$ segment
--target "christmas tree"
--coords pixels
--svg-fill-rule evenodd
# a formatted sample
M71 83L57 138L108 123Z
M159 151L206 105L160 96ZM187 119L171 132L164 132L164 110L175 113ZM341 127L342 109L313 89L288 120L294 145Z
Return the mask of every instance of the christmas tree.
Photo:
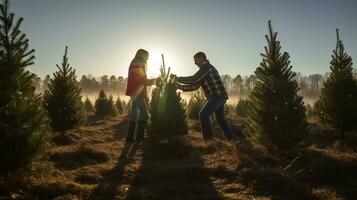
M111 95L109 95L108 104L108 110L110 111L110 115L113 116L117 116L118 112L117 107L116 109L115 103L113 99L113 96Z
M44 95L44 106L48 112L48 114L51 119L51 125L54 131L64 131L79 127L86 121L86 117L85 112L84 105L82 101L81 90L79 86L79 83L76 78L75 71L68 63L67 50L68 49L66 46L61 67L57 65L58 71L53 74L54 78L50 80L47 90Z
M337 31L337 44L332 56L331 67L330 65L331 72L324 84L319 99L316 103L315 107L318 118L323 122L328 124L338 130L342 138L345 138L345 131L357 129L357 92L357 84L353 77L352 58L345 51L342 42L339 38L338 28Z
M269 35L266 35L268 45L265 49L265 54L260 54L263 56L263 60L255 71L256 79L255 86L249 98L250 103L247 113L248 117L246 134L253 139L267 147L270 150L290 150L296 147L297 144L304 140L309 130L305 114L305 109L302 97L296 95L299 89L297 81L295 79L296 75L291 69L288 53L280 53L281 46L279 41L277 41L277 33L273 31L269 20Z
M176 92L177 89L174 77L168 78L170 73L170 67L167 72L166 70L164 61L164 57L162 55L163 61L163 65L161 68L161 79L158 79L156 83L156 88L153 89L151 103L150 102L151 120L151 132L152 136L162 138L166 138L170 140L174 137L187 134L188 128L185 119L186 118L184 109L182 106L182 100L180 94Z
M99 94L99 96L97 100L95 102L95 113L96 115L101 117L108 116L116 116L117 114L116 108L115 108L113 100L111 96L108 98L103 89L102 89Z
M123 114L124 111L123 102L118 95L117 101L116 99L115 105L119 114Z
M199 92L195 92L192 97L191 97L187 106L187 111L186 113L188 118L194 120L199 120L198 115L199 117L199 113L203 106L205 102L205 100L203 96L202 91L197 91Z
M92 103L89 99L88 96L87 96L84 103L85 110L88 114L89 113L96 111L94 109L94 107Z
M9 2L5 0L0 6L0 25L0 94L0 176L8 176L17 172L32 169L39 165L36 164L44 158L48 151L49 147L49 120L46 116L45 110L42 107L41 97L35 94L35 89L31 83L35 76L25 68L33 64L34 55L34 49L30 50L28 40L25 35L21 32L20 28L23 18L15 20L14 14L9 12Z
M249 105L249 100L244 99L240 99L237 105L236 106L236 110L235 108L236 115L243 117L246 117L247 116L247 112Z

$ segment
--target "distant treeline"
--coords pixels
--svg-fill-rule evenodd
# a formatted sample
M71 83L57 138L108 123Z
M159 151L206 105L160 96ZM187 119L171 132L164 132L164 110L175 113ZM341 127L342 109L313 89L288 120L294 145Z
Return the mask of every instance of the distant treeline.
M108 93L115 94L123 94L125 91L127 82L127 78L122 77L124 76L104 75L99 77L95 77L89 74L90 75L83 75L79 81L79 84L83 93L90 94L98 94L101 89ZM230 75L222 75L222 79L229 94L238 96L240 98L246 98L254 88L255 80L255 75L243 76L239 74L233 77ZM300 90L300 95L311 98L317 98L320 93L323 83L326 79L330 73L320 74L304 75L298 72L296 78L299 84ZM39 76L34 76L33 83L38 93L42 93L47 89L50 78L50 75L46 75L42 80ZM354 73L355 80L357 78L357 71L355 68Z

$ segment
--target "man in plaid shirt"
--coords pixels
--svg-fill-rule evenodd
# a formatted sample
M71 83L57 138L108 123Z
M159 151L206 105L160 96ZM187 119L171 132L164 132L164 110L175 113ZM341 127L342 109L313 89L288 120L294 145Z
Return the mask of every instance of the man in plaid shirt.
M194 60L195 64L200 68L193 76L183 77L176 77L177 87L183 91L193 91L199 89L201 86L207 100L205 104L199 113L199 118L203 135L203 137L206 142L210 142L213 138L213 135L209 118L211 114L215 113L215 116L217 121L225 135L228 140L232 140L238 143L238 140L232 128L225 118L224 113L224 106L228 98L228 95L221 78L218 72L214 66L212 66L206 58L206 56L203 52L199 52L194 55Z

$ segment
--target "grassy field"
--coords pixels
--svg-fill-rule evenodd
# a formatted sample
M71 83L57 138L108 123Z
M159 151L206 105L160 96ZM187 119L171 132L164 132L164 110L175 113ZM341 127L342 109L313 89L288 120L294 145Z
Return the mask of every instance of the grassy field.
M341 142L335 142L337 137L333 132L310 120L313 132L307 142L307 147L296 152L273 155L256 145L252 144L241 136L242 140L240 144L235 145L225 141L218 127L214 127L217 139L214 148L206 148L201 135L198 122L189 122L190 133L184 138L173 142L163 141L158 142L147 140L141 145L125 145L124 140L128 124L126 117L122 116L112 118L100 119L90 114L86 125L77 130L70 131L64 134L55 133L53 137L53 145L48 161L44 163L41 171L35 175L28 176L24 179L0 180L0 199L158 199L162 200L173 199L203 199L207 200L234 199L357 199L357 157L356 148L357 140L351 134L347 143ZM241 118L230 117L238 131L244 124Z

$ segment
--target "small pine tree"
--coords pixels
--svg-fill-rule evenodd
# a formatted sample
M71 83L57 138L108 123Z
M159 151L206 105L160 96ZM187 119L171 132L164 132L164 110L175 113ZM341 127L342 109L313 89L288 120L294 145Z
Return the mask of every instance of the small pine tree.
M256 79L256 84L249 98L250 103L247 114L247 128L245 133L253 139L264 145L270 150L291 150L295 148L297 144L304 140L309 130L308 124L306 119L304 103L301 96L296 95L299 89L297 81L295 79L296 75L291 69L288 53L280 54L280 43L277 39L277 33L273 31L269 20L269 35L265 35L269 45L265 49L265 54L260 54L263 56L263 60L255 71Z
M129 114L131 110L132 106L132 99L130 98L128 102L126 104L126 108L127 114Z
M33 64L34 55L34 50L29 50L28 38L21 32L20 28L23 17L15 21L14 14L9 12L9 2L6 0L0 4L0 39L0 96L0 176L8 177L17 172L29 172L26 170L34 169L37 165L47 154L50 146L49 141L49 120L46 115L45 111L42 107L42 101L40 96L35 93L35 89L31 83L34 77L33 74L26 70L26 67Z
M110 95L108 101L108 107L110 111L110 115L113 116L117 116L118 112L117 107L116 109L115 103L113 99L113 97L114 96Z
M314 111L311 105L307 103L305 107L306 107L306 116L309 117L313 116L314 112Z
M108 98L103 89L102 89L99 94L99 96L97 100L95 102L95 113L96 115L101 117L108 116L114 116L116 115L116 111L112 97L110 96L108 100Z
M124 111L123 102L118 95L117 101L116 99L115 105L119 114L123 114Z
M123 113L128 113L127 106L127 104L125 100L122 100Z
M58 131L64 131L79 127L86 121L86 116L84 107L84 103L82 101L81 90L79 86L79 83L76 78L75 71L68 63L67 50L68 49L66 46L61 67L57 65L58 71L53 74L54 78L50 80L47 90L44 95L44 106L48 112L53 130Z
M91 113L95 111L94 108L93 104L92 103L89 99L88 96L87 96L84 103L85 110L87 113Z
M188 128L185 120L186 116L184 108L183 108L181 103L182 99L180 95L180 93L176 92L177 90L176 84L174 83L172 79L171 78L167 84L166 84L162 98L162 101L165 102L163 105L167 109L165 109L162 117L163 117L161 122L163 126L162 127L161 133L168 138L175 136L177 136L184 135L188 133Z
M245 117L247 116L247 112L249 105L249 100L244 99L240 99L237 105L236 106L236 115L237 115L241 117Z
M159 111L159 107L161 92L161 87L156 86L158 87L152 89L152 97L150 103L150 108L151 118L150 116L151 124L151 133L153 137L154 135L155 137L156 133L160 132L161 126L160 127Z
M152 126L153 130L158 137L166 138L170 139L173 137L187 134L188 130L187 125L185 119L186 118L185 111L181 103L182 100L180 94L176 92L177 89L175 84L171 78L165 85L162 92L158 97L153 99L151 105L155 105L151 111L152 115L151 120L152 118Z
M332 56L331 67L330 65L331 72L324 84L319 99L315 105L317 117L323 122L333 127L339 131L342 138L345 138L345 131L352 130L357 130L357 119L356 115L357 111L357 84L353 77L352 58L344 51L344 47L339 37L338 28L337 31L337 44Z
M169 69L167 73L163 73L161 81L157 81L156 85L157 87L153 89L151 104L150 102L151 110L151 132L152 136L156 136L162 138L167 138L170 140L174 137L184 135L188 133L188 128L185 119L186 117L184 108L182 106L182 99L179 93L176 92L177 88L173 77L168 80L169 73Z
M187 106L187 113L186 113L188 118L192 120L198 120L199 113L205 102L205 100L203 96L202 91L200 91L193 93L193 96L191 97Z

